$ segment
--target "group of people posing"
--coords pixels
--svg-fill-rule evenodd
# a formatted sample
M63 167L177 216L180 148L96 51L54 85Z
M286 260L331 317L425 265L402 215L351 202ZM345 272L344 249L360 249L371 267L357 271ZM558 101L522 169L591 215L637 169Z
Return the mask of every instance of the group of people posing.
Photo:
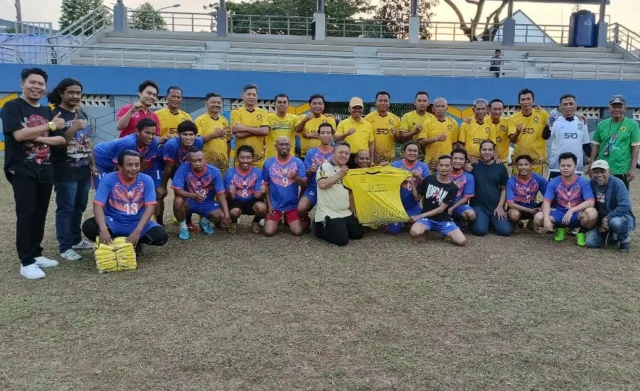
M414 110L400 118L389 112L391 94L381 91L375 97L376 110L365 116L363 99L354 96L349 103L350 116L337 123L335 116L324 113L325 99L318 94L309 97L310 113L299 117L288 112L289 98L283 93L275 97L275 112L270 113L258 107L258 87L249 84L242 89L242 106L232 111L230 121L222 115L222 96L210 92L205 98L206 112L194 120L181 109L182 89L174 86L166 91L167 108L152 112L160 90L154 81L144 81L138 88L138 101L120 108L116 116L120 138L93 146L87 118L81 107L82 83L72 78L62 80L47 97L54 109L39 103L46 93L47 73L34 67L22 71L22 96L5 104L1 113L6 140L5 173L14 190L17 220L16 240L22 275L32 280L46 276L41 268L58 265L57 261L43 256L41 244L49 200L54 186L56 193L56 233L62 259L79 260L79 251L93 248L93 242L111 243L112 237L126 236L140 254L142 244L163 245L169 240L162 220L169 182L174 193L173 214L179 226L179 238L186 241L194 231L210 235L219 227L236 233L240 215L253 216L252 232L273 236L283 221L294 236L310 230L319 238L340 246L364 235L346 178L349 169L388 165L412 173L398 190L409 220L384 226L389 233L400 233L405 226L414 238L432 230L460 245L467 244L464 229L483 237L492 227L497 235L509 236L522 220L547 231L556 231L555 240L564 240L568 229L578 228L577 245L597 247L616 242L623 253L630 250L629 232L636 227L627 186L635 176L640 134L637 123L626 117L626 100L616 95L609 102L611 118L601 121L591 141L584 119L576 114L576 98L570 94L561 97L558 112L548 113L535 105L533 91L523 89L518 96L520 111L506 119L503 101L478 99L473 103L474 118L465 119L461 126L447 115L447 100L437 97L429 114L429 94L417 92ZM96 189L92 218L82 223L92 182ZM584 157L590 156L591 182L582 177ZM509 145L514 145L513 176L508 176ZM551 171L549 181L542 176L546 163ZM193 214L201 216L197 224L190 221ZM316 207L313 223L308 213Z

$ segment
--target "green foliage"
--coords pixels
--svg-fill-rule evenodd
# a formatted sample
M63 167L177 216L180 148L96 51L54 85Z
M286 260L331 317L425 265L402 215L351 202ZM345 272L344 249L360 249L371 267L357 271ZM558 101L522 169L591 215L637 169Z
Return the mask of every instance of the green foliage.
M131 18L130 25L132 29L141 30L167 30L166 22L162 16L151 4L147 2L136 8Z
M311 28L309 20L317 10L317 0L258 0L254 1L226 2L227 11L232 15L229 28L232 33L284 34L291 35L311 35ZM376 8L370 5L370 0L327 0L325 6L325 12L329 17L341 19L350 18L356 14L364 14L372 12ZM203 6L214 16L220 5L213 3ZM250 18L242 15L253 15L264 16L264 18ZM280 16L280 18L266 18L266 16ZM298 20L288 17L302 17Z
M385 29L381 38L399 38L403 39L408 37L408 22L411 15L411 0L381 0L373 18L384 22ZM429 34L428 29L431 19L434 15L433 9L439 0L418 0L418 15L421 21L420 30L420 39L429 39Z
M59 27L61 31L65 29L89 13L95 10L101 10L98 15L103 18L110 18L105 7L103 0L62 0L61 11L61 16L59 20ZM78 35L84 32L79 28L69 32L73 35ZM83 33L90 34L96 32L90 29Z

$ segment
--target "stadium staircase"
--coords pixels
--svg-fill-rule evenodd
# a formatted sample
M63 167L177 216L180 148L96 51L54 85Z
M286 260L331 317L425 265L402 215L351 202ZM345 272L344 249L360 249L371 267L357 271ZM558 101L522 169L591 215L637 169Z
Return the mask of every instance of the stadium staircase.
M640 63L625 58L624 54L609 48L573 48L552 44L528 44L505 48L498 42L452 42L434 41L412 44L402 40L376 40L364 38L330 38L324 41L314 41L309 37L233 34L225 38L219 38L209 33L131 30L125 33L102 32L74 51L69 60L72 65L87 65L178 68L320 73L363 74L384 75L478 77L495 77L494 73L488 70L495 49L501 49L505 52L503 70L505 77L597 79L606 80L640 80Z

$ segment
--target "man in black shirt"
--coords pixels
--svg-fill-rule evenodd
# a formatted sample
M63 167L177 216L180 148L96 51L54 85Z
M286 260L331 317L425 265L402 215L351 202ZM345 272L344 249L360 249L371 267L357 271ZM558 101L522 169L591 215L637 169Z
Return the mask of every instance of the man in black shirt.
M457 225L452 221L452 217L448 212L448 208L454 201L457 195L458 188L453 181L449 177L452 165L452 158L446 154L438 158L437 174L428 176L421 184L418 191L414 186L412 190L415 198L418 202L422 198L422 213L416 216L410 216L414 223L410 230L411 237L419 237L428 231L435 231L449 237L458 245L465 246L467 241L464 235Z
M471 200L471 204L476 214L476 219L472 226L472 232L478 236L483 236L487 234L490 225L494 227L496 234L500 236L510 236L513 231L512 225L508 218L505 210L506 192L506 187L508 179L508 174L507 170L503 164L496 163L494 159L495 145L492 140L486 140L481 143L480 148L481 160L474 164L472 172L475 182L475 195Z
M6 141L4 170L7 178L13 187L17 219L16 234L17 253L21 261L20 274L28 279L36 279L45 277L45 273L39 268L56 266L59 262L42 256L41 244L44 234L46 217L54 180L51 162L51 146L63 146L66 142L59 130L64 128L65 122L59 114L54 117L49 107L40 105L40 100L44 95L46 90L47 74L40 68L24 69L21 74L22 97L6 102L1 112L1 117Z
M83 239L81 230L82 216L87 206L92 174L97 172L92 152L93 147L87 117L80 107L80 100L82 96L82 86L80 82L71 78L64 78L48 96L49 102L55 105L53 115L60 114L66 123L63 133L67 144L59 148L54 148L52 162L54 170L56 201L56 235L59 245L59 250L62 258L71 261L76 261L83 257L74 250L93 249L93 244Z

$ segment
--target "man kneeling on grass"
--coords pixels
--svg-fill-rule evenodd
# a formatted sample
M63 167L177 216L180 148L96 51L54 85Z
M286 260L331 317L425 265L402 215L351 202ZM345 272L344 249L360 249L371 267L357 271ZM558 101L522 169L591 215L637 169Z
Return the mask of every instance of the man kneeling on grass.
M198 147L192 146L188 151L187 157L188 161L180 165L175 173L172 184L175 193L174 204L174 214L179 224L179 239L188 240L190 235L187 223L187 213L197 214L201 217L199 222L201 230L208 236L214 234L213 222L228 227L231 222L225 190L221 174L218 168L205 162L203 151Z
M100 243L111 244L113 236L124 237L135 246L136 256L141 255L141 245L145 244L157 246L163 246L168 240L168 235L164 228L151 220L156 204L156 194L153 180L150 176L140 173L141 161L141 155L135 151L128 150L122 152L118 157L118 171L104 175L98 187L93 203L93 209L94 217L85 221L82 228L83 233L89 240L94 241L99 237Z
M438 158L437 173L429 176L421 183L419 191L414 187L412 190L416 201L422 199L422 214L410 217L414 223L410 231L412 237L420 237L428 231L435 231L449 237L458 245L465 246L467 241L464 235L457 225L452 221L452 217L448 212L449 207L456 198L458 191L457 187L450 177L450 173L452 165L452 156L444 155Z
M585 232L596 224L598 215L594 205L594 195L589 181L576 174L577 158L575 154L568 152L560 155L559 160L561 176L552 179L549 183L545 194L541 212L537 213L534 219L536 226L542 227L549 232L554 231L554 226L558 226L556 233L555 240L559 242L565 239L567 228L580 228L577 238L578 246L586 246L586 236ZM550 207L555 201L555 208Z
M631 198L623 180L611 175L608 162L604 160L597 160L591 165L592 175L591 186L596 198L596 208L598 212L598 224L587 233L587 247L594 248L601 248L612 242L619 242L619 252L628 253L630 248L630 238L629 233L635 229L636 220L632 210Z

